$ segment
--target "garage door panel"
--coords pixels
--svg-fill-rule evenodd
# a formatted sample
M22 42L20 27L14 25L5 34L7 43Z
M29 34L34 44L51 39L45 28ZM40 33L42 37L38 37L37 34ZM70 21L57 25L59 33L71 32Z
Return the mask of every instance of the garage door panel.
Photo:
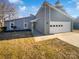
M71 30L71 23L69 22L50 22L51 27L49 29L50 31L49 32L50 34L57 33L66 32L70 32Z

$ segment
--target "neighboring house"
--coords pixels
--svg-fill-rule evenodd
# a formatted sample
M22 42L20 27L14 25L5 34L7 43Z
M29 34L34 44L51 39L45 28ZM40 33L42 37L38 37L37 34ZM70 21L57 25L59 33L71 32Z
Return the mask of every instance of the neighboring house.
M12 27L12 26L16 26L16 29L15 30L19 30L30 29L33 31L31 32L36 31L37 31L43 34L51 34L65 32L71 32L73 28L72 19L66 12L63 8L63 7L58 0L55 5L56 6L53 6L47 2L44 2L39 10L36 15L37 16L31 16L23 18L12 20L8 21L10 20L6 21L5 20L5 25L7 28L7 30L14 30Z
M79 17L78 17L72 22L74 22L73 25L74 25L74 29L79 29Z

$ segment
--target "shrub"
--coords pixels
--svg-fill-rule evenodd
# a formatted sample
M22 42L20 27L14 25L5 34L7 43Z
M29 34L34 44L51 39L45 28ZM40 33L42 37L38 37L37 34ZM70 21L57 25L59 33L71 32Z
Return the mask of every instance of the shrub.
M17 26L11 26L11 29L12 27L15 31L16 27Z
M0 32L5 32L7 27L0 27Z

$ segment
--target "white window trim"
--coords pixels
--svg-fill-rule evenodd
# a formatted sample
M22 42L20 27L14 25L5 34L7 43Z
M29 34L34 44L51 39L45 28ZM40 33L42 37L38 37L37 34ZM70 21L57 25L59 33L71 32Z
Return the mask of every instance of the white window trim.
M11 28L11 27L12 22L15 27L15 25L14 21L13 21L11 22L10 23L10 30L13 30L13 28Z
M24 29L28 29L28 22L24 22ZM25 24L27 24L27 27L25 27Z

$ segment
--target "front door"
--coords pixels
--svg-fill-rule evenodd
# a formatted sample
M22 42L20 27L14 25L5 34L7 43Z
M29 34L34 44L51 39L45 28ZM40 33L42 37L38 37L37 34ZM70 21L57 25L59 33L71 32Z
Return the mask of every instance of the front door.
M36 22L32 22L32 26L31 24L32 28L31 26L32 32L36 29Z
M36 22L33 22L33 28L35 31L36 27Z

